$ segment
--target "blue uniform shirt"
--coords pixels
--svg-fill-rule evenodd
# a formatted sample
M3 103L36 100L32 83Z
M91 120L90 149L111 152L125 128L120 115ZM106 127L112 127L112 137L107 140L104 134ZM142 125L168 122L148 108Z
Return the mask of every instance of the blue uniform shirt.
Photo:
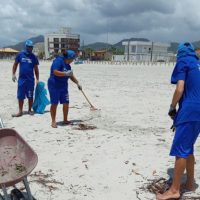
M195 56L186 56L178 59L172 74L171 78L171 82L172 84L176 84L179 80L184 80L185 84L184 91L183 95L179 103L179 109L174 121L174 125L176 126L182 123L193 121L200 121L200 64L197 57Z
M19 63L20 64L19 75L18 83L20 84L20 83L22 84L27 81L33 82L34 84L34 69L35 65L39 65L38 59L37 58L33 53L29 53L29 54L24 51L21 51L21 52L17 54L15 61Z
M53 72L55 71L53 70L57 70L63 72L70 70L71 70L71 66L70 65L65 63L64 61L64 57L63 56L59 56L55 58L52 64L50 73L50 77L48 83L49 87L52 88L50 87L56 88L54 87L62 89L63 87L63 89L68 87L68 81L69 77L66 76L64 77L55 76Z

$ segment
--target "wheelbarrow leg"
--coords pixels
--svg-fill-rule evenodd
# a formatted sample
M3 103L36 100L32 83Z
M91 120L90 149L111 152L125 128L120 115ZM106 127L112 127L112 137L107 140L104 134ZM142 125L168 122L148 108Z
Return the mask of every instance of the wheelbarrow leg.
M5 200L10 200L9 195L8 197L7 191L5 185L1 185L3 191L4 197Z
M32 197L29 185L27 178L26 176L23 180L24 185L26 189L28 197L28 200L33 200L33 197Z

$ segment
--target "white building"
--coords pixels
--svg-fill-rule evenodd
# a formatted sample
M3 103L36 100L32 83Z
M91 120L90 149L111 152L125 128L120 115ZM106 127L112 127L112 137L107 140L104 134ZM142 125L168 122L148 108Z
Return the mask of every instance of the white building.
M73 50L77 52L80 46L80 35L78 34L74 34L71 32L71 28L65 27L60 29L60 31L56 33L49 33L45 34L44 38L45 52L45 58L47 59L54 56L54 55L59 53L63 50L65 49L69 49Z
M171 54L169 53L168 52L168 47L170 47L170 45L169 44L159 43L150 42L138 41L125 41L121 44L125 46L124 57L125 55L125 60L130 61L169 61L170 59Z
M43 55L44 49L44 42L38 42L40 43L35 43L34 45L33 52L36 56L40 56L38 55L42 53Z
M122 62L123 61L127 61L127 57L124 55L112 55L112 61L117 61Z

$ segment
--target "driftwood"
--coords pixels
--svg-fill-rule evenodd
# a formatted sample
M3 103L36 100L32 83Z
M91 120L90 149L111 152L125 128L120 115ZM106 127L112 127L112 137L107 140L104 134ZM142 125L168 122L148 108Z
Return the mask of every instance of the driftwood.
M78 124L76 128L73 129L77 130L92 130L98 128L96 126L84 124L83 123L79 123L81 124Z
M164 178L160 178L156 180L151 181L153 182L147 185L147 187L148 191L155 194L160 193L162 194L168 190L170 186L169 181Z
M145 187L143 187L140 189L147 190L152 193L156 194L158 193L162 194L167 191L170 187L171 185L171 181L164 178L161 178L153 180ZM200 196L188 194L190 196L184 195L185 191L183 191L185 190L181 191L181 195L179 199L180 200L200 200Z

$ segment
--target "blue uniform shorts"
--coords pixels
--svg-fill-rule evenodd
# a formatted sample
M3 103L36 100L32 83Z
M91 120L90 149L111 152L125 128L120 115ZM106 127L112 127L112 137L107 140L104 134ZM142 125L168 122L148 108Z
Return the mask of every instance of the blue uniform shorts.
M176 127L176 130L170 153L171 156L176 156L182 158L186 158L191 154L193 154L194 150L194 145L197 138L200 132L200 123L199 121L196 121L192 122L188 122L181 124Z
M28 99L33 99L34 89L34 81L33 83L29 83L25 82L22 84L18 84L17 94L17 98L20 100L24 100L27 96Z
M49 91L51 104L58 104L60 101L60 104L64 104L65 103L69 104L69 98L68 91L65 87L64 89L62 88L63 89L57 88L52 88L50 89L49 87Z

